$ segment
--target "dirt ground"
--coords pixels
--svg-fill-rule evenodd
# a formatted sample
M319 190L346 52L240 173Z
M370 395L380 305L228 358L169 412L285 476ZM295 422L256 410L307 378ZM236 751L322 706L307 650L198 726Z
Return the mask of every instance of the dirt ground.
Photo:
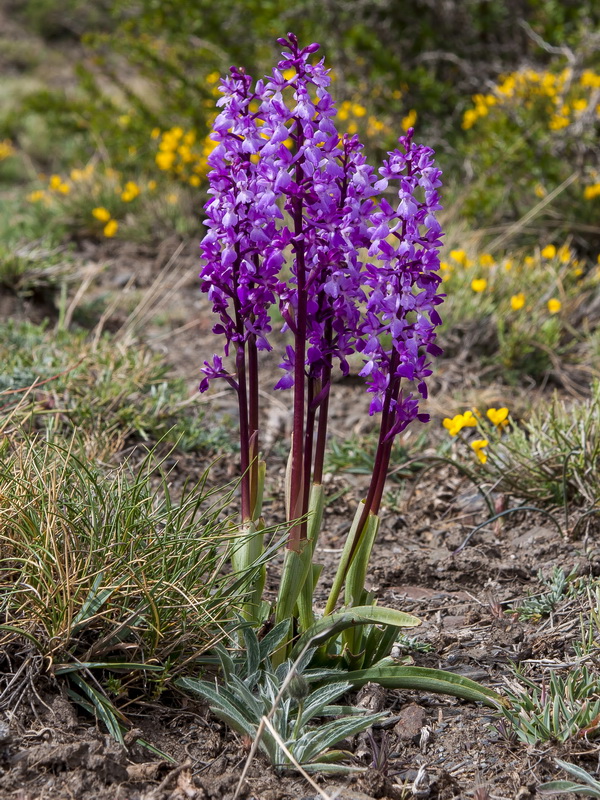
M600 575L600 549L582 525L578 540L565 539L541 517L525 512L479 531L460 552L455 552L474 525L485 519L486 510L476 493L449 465L390 486L399 500L385 512L369 578L381 604L416 614L423 623L414 633L429 652L412 652L414 664L448 669L502 690L513 662L560 668L573 654L572 643L580 635L578 598L569 601L554 614L541 620L522 622L504 610L532 591L541 591L537 573L550 574L555 565L582 575ZM219 800L232 797L248 753L248 745L213 718L203 705L177 695L163 695L161 704L142 703L126 710L132 727L125 748L116 744L96 722L73 706L24 647L23 652L5 652L2 659L8 676L24 669L31 674L30 690L16 713L0 721L0 800ZM391 713L370 737L360 736L347 743L358 764L371 768L358 777L317 779L322 792L347 800L413 797L447 800L457 798L525 800L536 796L536 785L558 775L555 757L573 759L593 772L599 763L600 747L584 738L563 746L548 744L532 747L517 743L489 709L449 697L367 686L357 700ZM171 239L156 247L112 243L81 243L80 280L92 275L84 302L122 295L105 326L121 335L132 335L162 353L175 373L188 379L191 394L199 379L201 363L215 351L208 306L198 287L197 244ZM328 475L329 494L337 497L326 510L325 537L316 554L327 566L335 564L353 504L364 486L365 476L340 473ZM252 765L239 797L260 800L310 799L316 790L295 774L276 774L259 755ZM265 510L276 518L283 465L278 446L289 426L288 410L280 396L265 396L265 448L270 451L271 498ZM350 381L334 386L332 435L364 432L369 423L363 389ZM232 395L216 387L197 401L218 419L236 413ZM440 361L436 381L448 393L468 379L453 364ZM15 315L37 318L51 312L5 297L2 307ZM204 471L206 456L191 453L181 457L179 476ZM174 759L170 763L134 743L140 736ZM443 408L447 399L434 390L433 413ZM142 303L145 310L132 318L132 310ZM502 386L490 390L502 402ZM383 770L372 766L385 761ZM233 461L223 469L236 469Z

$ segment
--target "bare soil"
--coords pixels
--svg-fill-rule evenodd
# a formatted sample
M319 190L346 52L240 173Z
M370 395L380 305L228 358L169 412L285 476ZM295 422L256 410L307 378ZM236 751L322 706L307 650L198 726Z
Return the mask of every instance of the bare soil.
M566 601L551 617L522 623L505 609L531 591L539 591L538 570L548 575L556 565L583 575L600 575L600 551L593 530L575 541L565 538L542 517L530 512L510 516L481 530L458 552L467 535L488 513L476 492L451 466L443 466L391 485L398 502L385 513L368 579L381 604L411 612L423 619L414 635L431 650L411 653L415 664L447 669L501 689L510 675L510 662L530 664L531 669L569 664L579 632L579 614L585 598ZM163 695L160 703L129 706L126 712L131 725L125 748L115 743L97 722L73 706L24 645L23 651L0 654L6 675L29 669L32 683L17 712L0 721L0 800L219 800L232 797L248 752L248 744L212 717L203 705L177 695ZM413 797L447 800L454 798L533 798L540 782L557 777L556 757L570 758L593 772L598 764L600 747L583 737L566 745L546 744L532 748L515 742L489 709L448 697L368 686L353 700L391 713L372 734L347 743L357 763L370 768L360 777L317 779L323 791L346 800ZM154 247L114 242L80 244L81 279L92 271L94 276L76 314L92 328L100 319L92 310L116 299L113 311L103 324L118 335L136 335L139 342L163 353L175 374L186 377L193 395L203 360L221 349L211 333L211 312L198 286L197 244L172 239ZM326 514L325 537L316 554L326 565L334 566L354 504L365 484L365 476L336 473L327 476L331 502ZM267 393L264 399L265 445L270 454L270 491L265 512L278 519L283 468L282 444L291 420L285 398ZM277 773L258 755L240 797L267 800L314 798L316 792L299 775ZM332 435L361 434L370 425L363 388L349 380L334 387ZM217 420L236 415L233 395L216 387L196 401ZM174 481L204 471L209 457L204 452L182 455ZM53 312L4 296L0 304L7 313L36 319ZM453 364L441 361L437 379L448 391L455 390L458 379ZM234 458L216 468L215 481L235 473ZM140 737L173 759L171 763L134 743ZM434 414L451 400L439 393L431 403ZM488 386L488 396L506 399L509 389ZM384 769L373 766L385 752ZM463 375L465 396L469 391L468 378ZM275 359L267 368L276 371Z

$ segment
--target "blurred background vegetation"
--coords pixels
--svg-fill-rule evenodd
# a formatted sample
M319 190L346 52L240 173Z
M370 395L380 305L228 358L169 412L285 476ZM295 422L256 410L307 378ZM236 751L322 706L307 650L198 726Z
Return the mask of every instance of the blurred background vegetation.
M219 77L236 63L258 78L270 70L279 52L275 39L291 29L306 43L317 40L333 76L332 92L338 105L340 125L361 135L373 163L394 145L399 134L414 125L417 139L434 147L444 174L446 252L442 266L450 297L446 307L446 349L452 355L484 321L486 336L472 336L477 357L494 361L494 370L509 378L526 369L536 382L545 378L555 353L577 352L578 364L600 356L597 309L600 183L600 6L590 0L354 0L299 0L292 4L266 0L104 0L0 0L0 241L0 282L32 292L30 241L43 241L46 253L66 242L116 240L157 241L171 233L199 237L211 141L208 135L215 112Z
M300 0L292 4L263 0L197 0L101 0L93 4L79 0L2 0L3 17L22 28L16 39L10 24L3 26L1 66L6 79L0 102L0 139L31 157L25 167L52 174L94 158L118 172L169 173L195 189L205 174L206 134L214 107L216 82L231 64L243 65L257 77L268 71L279 50L276 38L291 29L305 42L318 40L335 78L333 91L349 127L363 134L373 155L392 147L401 129L414 121L419 138L436 148L450 186L450 209L480 226L498 226L515 220L567 181L571 181L537 214L537 220L574 235L588 233L597 215L591 196L600 184L597 141L600 80L600 8L593 2L545 0L354 0ZM20 166L4 164L0 178L12 179ZM174 129L176 135L165 141L165 133Z

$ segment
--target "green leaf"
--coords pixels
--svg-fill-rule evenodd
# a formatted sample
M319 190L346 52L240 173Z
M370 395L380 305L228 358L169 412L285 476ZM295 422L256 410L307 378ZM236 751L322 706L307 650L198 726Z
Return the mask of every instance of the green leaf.
M300 720L300 725L302 726L308 723L312 717L317 716L322 713L324 708L334 700L341 696L351 688L351 684L347 682L327 684L311 693L306 699L304 703Z
M312 558L312 547L308 539L300 542L301 552L287 549L285 553L283 566L276 606L276 622L292 618L303 585L307 579L310 570Z
M136 743L155 755L159 756L161 758L174 764L178 763L177 759L173 758L173 757L157 748L150 743L143 739L139 738L136 739Z
M340 741L366 729L376 722L382 721L387 716L387 712L366 715L360 718L354 717L333 720L321 726L315 730L311 730L299 738L290 749L300 763L309 762L320 755L330 747Z
M247 735L253 738L256 733L257 727L247 720L233 703L229 702L229 699L217 691L207 682L189 678L180 678L175 681L176 685L185 690L193 692L200 695L203 699L207 700L212 711L235 730L242 735Z
M309 773L343 774L354 773L362 773L366 771L366 767L360 767L348 766L323 762L303 763L302 768ZM343 757L348 757L348 754L343 753Z
M247 676L251 676L258 670L260 663L260 649L258 639L254 630L251 626L247 625L242 629L246 651L244 658L246 663L246 668Z
M260 659L261 663L270 656L273 652L277 650L280 645L289 634L290 626L289 620L284 620L279 623L263 637L259 644L260 650Z
M559 766L570 774L592 787L600 794L600 782L598 781L583 768L573 764L564 761L560 759L555 759L557 765Z
M44 649L39 639L38 639L30 633L16 626L8 624L0 624L0 630L6 631L23 637L31 641L40 652L44 652Z
M364 530L361 535L358 546L347 572L345 582L345 605L354 607L360 603L369 562L373 546L379 527L380 521L378 515L369 515Z
M421 624L420 620L412 615L394 609L382 608L375 606L360 606L324 616L299 637L292 651L291 658L296 658L308 642L313 646L317 646L322 644L338 633L355 625L376 624L389 625L395 627L415 627Z
M61 675L80 671L83 669L107 669L113 671L125 671L130 672L134 670L159 672L165 670L165 666L153 664L147 664L140 662L77 662L73 664L57 665L54 670L54 675Z
M377 683L386 688L393 688L412 689L447 694L464 699L482 703L494 709L506 704L506 700L495 691L465 677L447 671L429 668L398 666L389 661L381 663L370 668L346 673L345 678L355 687L360 687L369 682Z
M102 591L98 591L104 577L104 572L100 572L95 578L89 591L87 596L78 612L73 619L73 634L81 628L93 617L116 590L118 586L103 589Z
M123 717L107 698L91 686L79 675L75 673L70 678L89 698L94 709L94 712L105 725L109 732L120 744L124 744L123 734L117 716Z
M600 790L591 788L589 785L583 785L567 780L558 780L539 785L537 791L544 794L559 794L568 792L572 792L581 795L600 798Z
M227 649L223 644L219 642L215 645L213 649L217 654L225 682L228 682L233 674L235 674L235 664Z

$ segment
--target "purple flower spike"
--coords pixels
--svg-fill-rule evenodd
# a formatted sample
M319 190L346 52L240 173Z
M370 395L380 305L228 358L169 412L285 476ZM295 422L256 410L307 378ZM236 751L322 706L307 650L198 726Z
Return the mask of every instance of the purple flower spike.
M334 366L347 375L350 356L359 352L365 361L360 372L371 395L370 414L381 413L381 429L373 477L365 505L365 520L355 529L360 532L369 513L377 513L394 437L414 419L427 420L418 405L427 395L426 379L431 373L429 358L441 352L435 341L439 318L439 252L442 232L438 221L440 176L430 148L413 143L413 129L399 139L399 148L390 152L377 174L367 162L358 136L340 135L335 126L336 107L328 89L331 80L322 60L313 59L319 44L300 48L295 34L277 40L285 52L270 76L255 83L243 70L233 67L220 86L219 112L211 135L217 145L209 157L209 201L206 206L206 233L201 244L204 265L200 274L202 290L206 292L219 319L212 331L225 336L224 354L235 356L235 373L227 372L219 355L204 364L201 392L217 377L226 380L239 394L242 473L250 475L248 486L242 480L242 516L250 519L255 501L252 472L258 451L258 351L271 349L271 307L277 303L285 330L294 338L281 361L283 373L275 389L293 389L293 436L290 484L290 519L306 518L310 481L319 483L322 477L329 391ZM299 551L305 523L293 526L288 547ZM414 392L405 392L402 381L413 383Z
M431 374L425 352L436 356L441 350L434 344L436 326L442 321L434 307L444 300L437 292L441 279L438 274L441 229L435 214L441 208L437 191L441 184L441 171L435 167L431 148L412 143L413 129L398 140L404 151L395 149L379 170L383 180L377 185L380 190L395 182L399 199L393 207L385 198L371 215L369 255L377 260L367 266L362 276L368 295L365 316L361 324L362 343L358 346L367 360L361 374L368 378L368 391L372 393L371 414L382 410L386 393L397 377L416 382L419 393L425 398L427 393L424 379ZM399 432L418 414L418 402L411 395L401 396L394 390L389 398L390 411L395 417L390 429Z

